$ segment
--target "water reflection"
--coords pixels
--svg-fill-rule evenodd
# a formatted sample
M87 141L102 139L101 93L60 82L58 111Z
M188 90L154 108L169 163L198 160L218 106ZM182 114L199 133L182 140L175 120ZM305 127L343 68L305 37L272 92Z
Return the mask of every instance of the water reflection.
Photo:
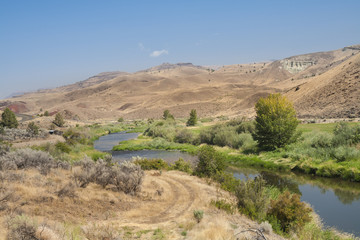
M281 190L288 189L290 192L300 194L301 196L301 193L299 189L299 184L295 181L289 178L283 177L280 176L274 173L263 171L258 174L262 176L265 181L266 179L267 184L274 186L280 189Z

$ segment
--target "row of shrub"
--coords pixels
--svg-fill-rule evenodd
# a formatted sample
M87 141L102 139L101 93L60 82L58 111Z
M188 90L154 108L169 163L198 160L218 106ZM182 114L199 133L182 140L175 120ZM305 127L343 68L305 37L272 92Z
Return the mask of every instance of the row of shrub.
M163 138L170 142L185 143L196 145L204 143L212 145L222 146L220 147L226 146L237 149L241 147L245 149L252 148L256 144L251 135L255 130L254 123L240 119L236 119L222 124L217 124L208 128L201 129L199 134L196 134L188 128L177 126L174 120L159 121L152 124L148 127L144 133L144 135L156 138L157 137Z
M15 151L8 151L4 153L0 157L0 171L35 168L39 170L41 174L47 175L52 168L58 168L69 169L70 165L66 162L56 160L49 154L45 152L26 148L27 149L19 149Z

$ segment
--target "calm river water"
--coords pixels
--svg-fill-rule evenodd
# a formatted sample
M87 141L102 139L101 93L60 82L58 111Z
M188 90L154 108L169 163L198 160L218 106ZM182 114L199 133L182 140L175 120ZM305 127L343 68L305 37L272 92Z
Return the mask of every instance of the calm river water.
M301 194L301 200L310 204L318 215L322 218L323 224L328 227L333 227L342 231L354 234L355 236L360 237L360 183L354 183L333 179L320 178L307 175L288 173L286 174L262 171L257 169L231 168L228 171L232 172L236 178L242 179L253 178L260 175L270 184L274 185L280 188L285 187L294 192ZM129 133L121 132L100 137L94 144L96 150L111 152L114 160L121 161L126 160L130 160L134 157L157 158L161 158L168 162L173 162L179 159L180 157L186 160L194 161L197 158L188 154L176 151L153 150L131 151L111 151L113 146L118 144L121 141L133 139L137 137L138 133Z

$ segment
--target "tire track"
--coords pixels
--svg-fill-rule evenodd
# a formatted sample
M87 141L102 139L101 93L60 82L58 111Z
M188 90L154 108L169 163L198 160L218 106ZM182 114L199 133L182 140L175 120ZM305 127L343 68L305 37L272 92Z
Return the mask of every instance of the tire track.
M191 186L182 179L175 178L171 178L168 176L164 176L159 179L167 184L171 190L171 194L172 200L166 203L167 206L165 210L156 215L149 217L140 223L152 224L156 224L168 221L179 217L184 214L191 207L195 200L195 192Z

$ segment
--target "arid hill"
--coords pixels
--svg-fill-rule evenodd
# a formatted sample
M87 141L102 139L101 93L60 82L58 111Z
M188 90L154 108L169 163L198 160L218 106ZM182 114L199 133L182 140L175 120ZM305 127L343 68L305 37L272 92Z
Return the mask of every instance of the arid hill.
M113 119L121 116L129 119L146 118L159 118L164 110L168 109L177 117L187 117L191 109L195 108L201 117L226 115L231 117L240 115L253 116L254 112L253 108L254 104L259 98L275 92L285 93L295 104L300 117L324 117L328 118L347 117L360 117L359 92L359 82L360 44L333 51L314 53L290 57L282 60L260 63L227 65L216 69L199 66L195 66L190 63L171 64L167 63L145 70L134 73L114 72L102 73L86 80L74 84L53 89L29 93L1 101L0 108L8 106L16 112L34 115L47 111L54 113L60 111L65 111L68 118L93 119Z

